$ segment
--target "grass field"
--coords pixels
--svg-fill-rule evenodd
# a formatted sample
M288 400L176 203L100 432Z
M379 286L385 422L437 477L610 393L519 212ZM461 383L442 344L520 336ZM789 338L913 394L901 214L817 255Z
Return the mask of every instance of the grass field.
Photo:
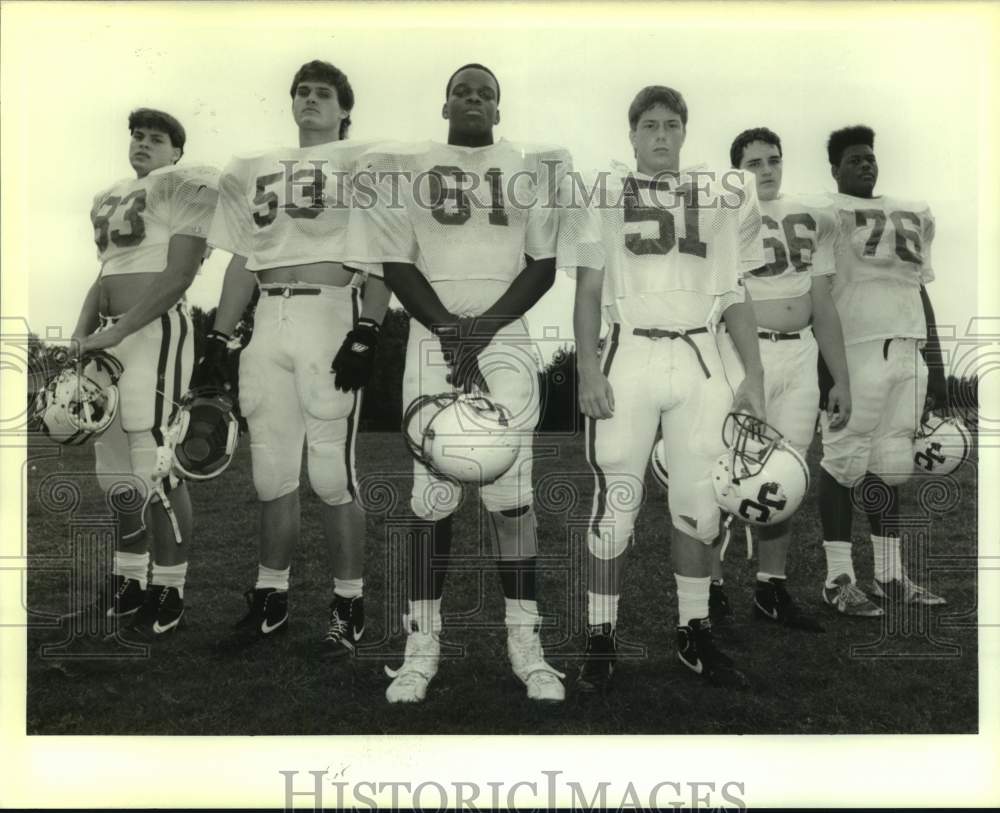
M398 666L401 658L402 556L395 532L409 498L409 458L399 435L360 435L357 449L363 488L377 508L369 514L366 585L367 645L355 661L331 664L318 656L330 592L321 553L318 501L304 485L302 539L292 566L291 629L283 639L236 652L225 647L230 625L245 612L243 595L256 574L256 508L246 439L229 473L192 489L197 527L186 591L187 626L176 638L145 654L93 637L67 642L45 615L66 611L70 581L67 560L83 548L70 542L107 526L107 510L92 473L92 449L61 449L33 439L27 468L29 555L28 605L35 623L29 631L27 729L29 734L363 734L396 733L672 733L973 733L978 729L975 555L977 504L975 468L968 465L953 481L913 482L904 488L904 512L917 526L926 521L926 504L940 512L908 565L950 602L947 608L873 620L845 620L818 604L825 569L813 493L798 515L790 578L792 592L829 622L824 635L782 631L750 617L750 599L755 569L746 560L740 529L727 555L727 585L738 619L725 646L752 679L749 692L708 688L678 663L674 649L675 592L668 552L669 521L664 493L650 477L626 576L619 630L622 659L612 696L586 699L571 691L584 638L583 529L588 519L592 485L580 438L538 437L535 484L543 561L542 602L549 659L569 675L567 703L555 708L531 705L507 666L501 593L490 558L482 550L478 499L466 499L456 519L455 569L449 578L444 607L448 651L424 705L392 708L385 702L383 665ZM873 576L866 524L859 515L855 523L856 569L863 585ZM80 484L80 503L73 508L71 481Z

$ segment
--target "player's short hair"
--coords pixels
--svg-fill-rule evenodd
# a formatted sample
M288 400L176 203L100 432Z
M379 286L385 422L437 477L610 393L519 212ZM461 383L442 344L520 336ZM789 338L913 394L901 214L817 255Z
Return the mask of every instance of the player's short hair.
M129 113L128 124L130 134L139 128L153 129L164 133L168 136L173 147L180 149L182 156L186 140L186 134L184 128L178 120L166 112L149 108L139 108Z
M686 127L688 116L688 110L685 100L680 92L665 86L648 86L639 91L629 107L628 116L631 131L635 130L639 120L644 113L658 105L664 106L681 117L682 124Z
M349 114L341 122L339 136L342 139L346 138L351 122L350 113L353 109L355 101L353 90L346 74L329 62L318 60L313 60L302 65L293 77L290 92L291 98L295 97L298 85L304 81L322 82L333 87L336 91L340 108Z
M832 132L827 143L828 158L831 165L839 166L844 152L849 146L864 145L873 148L874 144L875 133L873 129L864 125L856 125L843 128Z
M449 98L452 85L456 76L462 71L468 69L477 69L485 72L491 76L497 88L497 102L499 105L500 97L500 84L495 74L487 67L479 63L469 63L460 67L450 76L446 85L446 100Z
M733 141L730 150L731 167L739 169L746 147L754 141L760 141L776 147L780 156L782 156L782 147L780 138L776 133L765 127L757 127L742 131Z

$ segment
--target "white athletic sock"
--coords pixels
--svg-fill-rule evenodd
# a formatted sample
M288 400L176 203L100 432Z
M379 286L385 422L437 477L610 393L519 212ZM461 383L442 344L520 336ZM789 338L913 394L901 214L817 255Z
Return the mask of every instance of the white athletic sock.
M255 589L272 588L278 591L288 591L289 587L289 583L290 567L282 570L273 569L260 564L258 568L258 575Z
M187 562L172 566L165 566L159 565L154 562L152 569L152 584L160 586L171 587L175 587L182 599L184 596L184 588L188 566Z
M843 541L823 541L823 547L825 552L827 564L827 572L826 587L833 587L835 578L846 573L850 578L852 584L856 582L851 552L851 543Z
M711 577L685 577L675 573L677 588L679 619L679 626L685 626L693 619L704 619L708 617L708 608Z
M533 600L512 598L505 598L505 623L508 627L515 626L532 626L540 622L537 607L537 602Z
M617 622L620 594L611 595L595 593L587 591L588 605L588 625L597 626L608 623L614 628Z
M114 558L113 574L138 581L142 589L146 589L148 581L147 576L149 567L150 557L148 552L140 554L116 551Z
M873 546L874 564L874 576L879 581L884 582L903 577L903 572L901 554L900 541L898 537L891 537L877 536L873 534L870 538Z
M353 579L339 579L334 577L334 592L336 596L351 599L363 596L363 586L364 582L363 578Z
M417 629L423 632L440 633L443 626L441 614L441 598L431 600L410 600L409 605L410 610L409 619L417 624ZM406 631L409 632L409 626Z
M784 573L780 574L769 573L761 571L758 571L756 575L756 579L761 582L767 582L772 578L784 581L786 577Z

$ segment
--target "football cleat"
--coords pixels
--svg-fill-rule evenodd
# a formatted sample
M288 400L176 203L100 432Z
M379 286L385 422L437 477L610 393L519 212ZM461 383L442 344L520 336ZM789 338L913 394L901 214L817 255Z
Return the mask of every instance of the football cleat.
M179 478L200 481L210 480L222 474L232 461L239 438L239 424L233 413L233 403L231 397L216 389L203 388L190 391L184 396L168 426L166 446L173 450L172 473Z
M156 639L168 636L179 629L184 613L184 602L177 588L151 584L147 589L143 606L135 616L128 630L148 639Z
M113 573L107 579L94 601L89 605L78 610L62 615L59 620L61 624L66 625L73 623L94 625L102 628L107 627L109 623L118 624L129 619L143 606L145 593L138 580L129 578Z
M499 478L511 468L520 453L521 437L510 426L512 416L510 410L484 396L451 392L419 397L410 403L404 414L402 430L409 450L416 459L440 477L455 481L488 484Z
M565 689L561 681L565 676L545 661L537 625L512 625L507 628L508 655L515 675L526 685L528 699L543 702L562 702L565 698Z
M330 606L330 616L329 625L324 640L324 651L334 658L355 654L357 645L364 633L365 625L363 597L347 598L335 594Z
M723 426L723 440L728 450L716 462L713 479L717 502L723 510L750 524L764 526L777 524L790 518L799 507L809 487L809 470L803 458L776 429L751 415L743 413L729 413Z
M397 671L385 666L385 672L392 680L386 691L386 698L389 703L413 703L422 702L425 698L429 683L437 673L440 656L440 643L437 633L422 632L414 625L407 637L403 664Z
M813 615L801 609L786 590L783 579L772 578L766 582L757 581L753 602L755 615L784 626L807 631L824 632L824 628Z
M885 614L883 610L872 602L864 592L852 582L849 575L845 573L838 576L834 581L833 587L824 586L822 594L825 603L835 608L839 613L850 616L863 617L879 617Z
M52 441L65 445L81 445L108 428L117 415L119 399L118 381L123 371L122 364L113 356L104 352L89 354L65 367L37 394L33 409L33 419Z
M722 585L711 581L709 591L709 618L713 625L723 625L728 623L732 620L733 612L731 605Z
M609 623L595 626L588 626L587 635L587 645L583 663L581 665L576 684L577 690L584 693L604 693L610 689L616 665L617 653L615 628Z
M244 594L248 607L248 613L235 624L235 628L256 638L269 638L288 629L288 592L269 588L256 588L248 591Z
M873 595L889 604L912 604L928 606L940 606L948 604L946 599L931 592L925 588L911 581L906 575L901 576L903 577L886 582L874 580Z
M749 685L745 676L735 668L733 660L717 649L714 642L710 619L691 619L688 625L677 626L678 659L688 668L714 686L736 688L745 688Z
M930 414L919 428L914 441L914 464L917 470L927 473L941 475L951 474L970 458L973 443L971 434L962 422L956 418L943 418Z

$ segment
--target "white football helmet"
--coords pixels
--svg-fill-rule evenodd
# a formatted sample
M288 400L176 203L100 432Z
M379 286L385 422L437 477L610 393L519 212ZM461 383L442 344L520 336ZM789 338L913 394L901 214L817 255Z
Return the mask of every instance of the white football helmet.
M239 424L233 413L233 403L229 397L215 388L203 388L190 391L183 397L169 425L167 432L167 446L172 449L172 471L178 478L202 481L212 479L222 474L232 462L239 438Z
M810 480L808 468L804 459L773 427L749 414L731 412L724 423L723 439L729 450L718 459L713 479L717 500L722 508L747 523L755 525L773 525L786 520L797 510L808 490Z
M650 466L652 473L659 484L665 489L669 489L669 483L668 470L666 464L665 441L661 437L654 446L650 458Z
M520 438L510 429L511 411L482 395L449 392L435 395L425 395L414 400L406 409L403 420L403 435L413 456L439 476L456 481L484 484L491 483L509 470L519 454Z
M114 357L102 351L85 355L64 368L37 394L34 408L35 416L47 436L55 442L66 445L81 445L108 428L116 417L119 401L119 392L116 385L123 371L123 365Z
M944 418L930 414L919 428L914 441L914 463L917 470L928 473L942 475L951 474L969 459L972 449L972 435L959 419L951 417Z

